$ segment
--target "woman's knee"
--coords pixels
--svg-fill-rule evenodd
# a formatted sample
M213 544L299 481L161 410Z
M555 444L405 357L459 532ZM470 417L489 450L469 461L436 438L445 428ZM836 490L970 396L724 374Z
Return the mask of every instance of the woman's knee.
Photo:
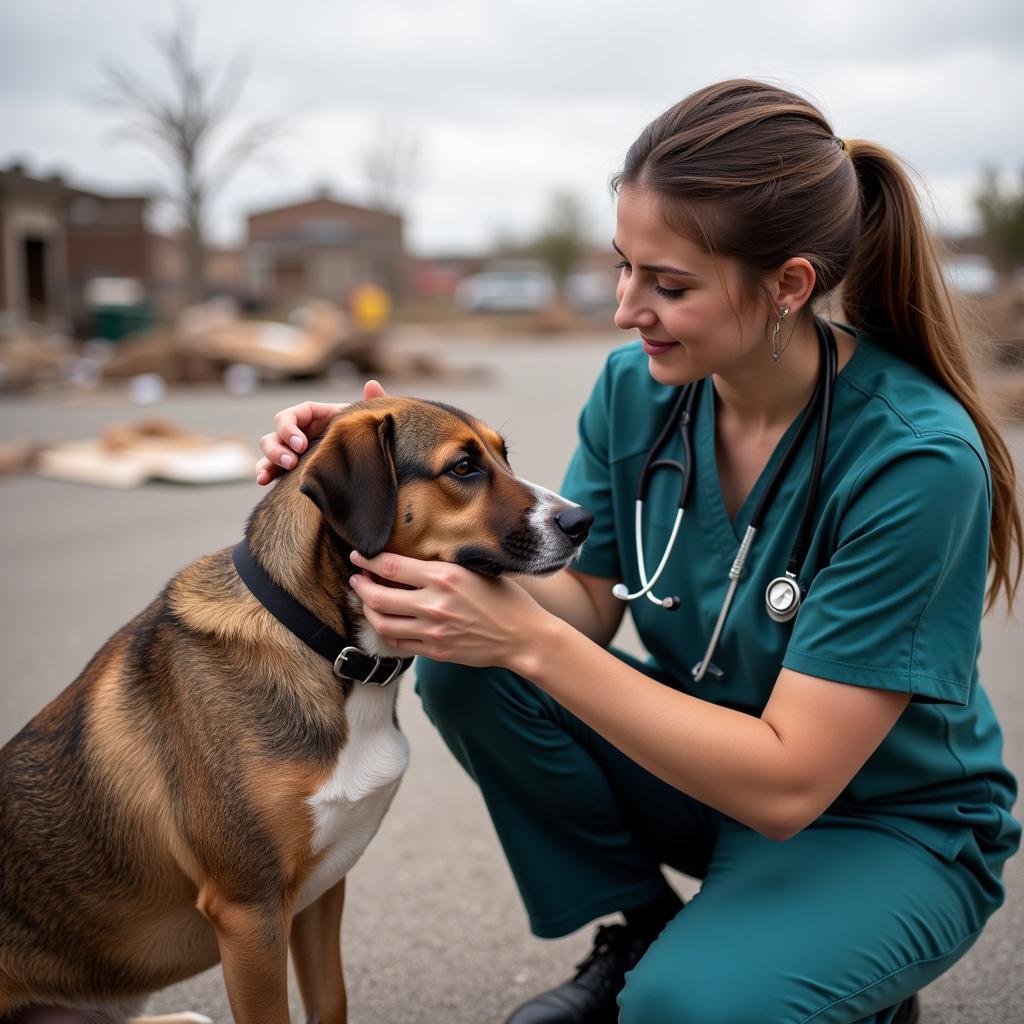
M698 1024L683 1015L689 1012L681 998L679 977L646 966L643 959L626 977L626 983L618 998L619 1010L619 1024L650 1024L655 1021L664 1024Z
M497 698L496 690L503 684L502 676L512 676L503 670L494 668L475 668L421 658L416 660L416 688L428 716L438 728L458 727L462 724L481 723L487 716L487 709Z
M712 980L716 972L705 974L697 964L684 965L671 958L649 954L626 977L626 984L619 997L619 1024L749 1024L754 1021L771 1020L784 1021L786 1017L773 1017L772 999L765 1000L735 983L719 984Z

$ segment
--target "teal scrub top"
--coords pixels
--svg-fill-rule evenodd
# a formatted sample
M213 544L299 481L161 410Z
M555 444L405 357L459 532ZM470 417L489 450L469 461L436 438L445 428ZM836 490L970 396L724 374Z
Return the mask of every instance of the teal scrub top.
M764 612L765 585L786 570L803 510L813 457L815 428L808 433L756 536L713 661L725 674L694 684L689 671L703 656L728 586L728 573L756 504L797 426L791 424L733 522L726 511L715 463L715 391L710 377L700 384L693 440L695 466L687 510L666 570L654 589L659 596L679 595L679 610L666 611L642 597L629 605L651 666L677 689L759 717L782 667L842 683L911 693L913 700L892 730L829 811L881 819L945 858L956 859L969 842L993 871L1018 845L1020 829L1010 812L1016 793L1015 780L1003 765L1001 732L976 670L987 573L991 494L989 465L975 424L954 397L914 367L857 331L855 352L837 377L828 450L808 554L799 579L810 587L793 622L777 624ZM641 467L678 391L654 381L638 341L613 350L579 419L579 443L561 492L594 513L594 524L575 569L640 589L635 546L635 497ZM662 469L650 481L644 506L643 536L649 575L664 553L678 506L680 477ZM658 457L683 461L682 437L676 430ZM765 374L786 371L766 364Z

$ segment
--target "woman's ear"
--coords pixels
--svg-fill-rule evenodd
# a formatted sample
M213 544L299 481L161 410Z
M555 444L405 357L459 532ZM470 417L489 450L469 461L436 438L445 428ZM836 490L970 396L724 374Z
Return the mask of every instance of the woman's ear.
M384 549L393 531L397 512L397 480L392 451L394 419L390 413L362 410L351 414L337 417L315 449L301 464L300 490L317 505L331 529L350 546L368 557L374 557Z
M769 291L775 298L775 304L779 307L784 306L788 307L791 315L796 313L810 300L816 281L816 273L811 263L804 257L792 257L784 262L772 276L768 284Z

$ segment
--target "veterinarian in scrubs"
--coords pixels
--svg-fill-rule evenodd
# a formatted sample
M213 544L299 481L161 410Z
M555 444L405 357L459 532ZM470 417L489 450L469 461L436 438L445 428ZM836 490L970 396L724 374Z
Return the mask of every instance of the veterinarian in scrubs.
M537 936L560 937L604 915L623 912L625 923L599 928L592 953L565 983L513 1010L509 1024L903 1022L917 1019L916 993L966 953L1002 900L1001 868L1019 844L1014 780L1002 763L1000 730L976 672L987 579L1011 601L1020 578L1021 522L1010 455L978 399L965 346L907 175L892 154L868 141L841 141L811 103L773 86L737 81L706 87L654 120L634 143L618 178L619 326L641 338L613 351L579 420L579 444L560 492L594 513L590 536L576 565L545 580L490 580L458 567L385 555L356 563L413 591L356 578L369 623L399 649L418 655L418 688L426 709L459 762L479 785ZM650 658L642 663L608 648L625 606L611 588L642 589L633 516L638 479L679 391L698 381L692 433L693 476L684 519L654 592L679 598L677 611L637 598L630 608ZM830 324L838 358L829 440L799 581L807 589L795 618L779 623L765 613L766 587L787 569L812 474L815 430L808 431L767 507L706 674L696 681L747 525L798 426L824 362L810 307L842 284L844 317ZM308 405L279 413L276 432L264 438L260 482L289 467L335 407ZM680 475L660 469L647 486L641 530L648 578L669 545L678 509ZM661 872L666 863L704 882L685 908ZM682 433L676 428L656 457L686 462Z

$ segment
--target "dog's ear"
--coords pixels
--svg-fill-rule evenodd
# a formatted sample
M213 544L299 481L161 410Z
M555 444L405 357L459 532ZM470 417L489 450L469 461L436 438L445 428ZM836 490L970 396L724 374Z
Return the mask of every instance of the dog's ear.
M393 530L397 512L397 480L392 451L394 420L392 415L367 410L339 418L330 428L315 450L303 463L299 489L315 503L334 532L362 554L372 558L383 550Z

